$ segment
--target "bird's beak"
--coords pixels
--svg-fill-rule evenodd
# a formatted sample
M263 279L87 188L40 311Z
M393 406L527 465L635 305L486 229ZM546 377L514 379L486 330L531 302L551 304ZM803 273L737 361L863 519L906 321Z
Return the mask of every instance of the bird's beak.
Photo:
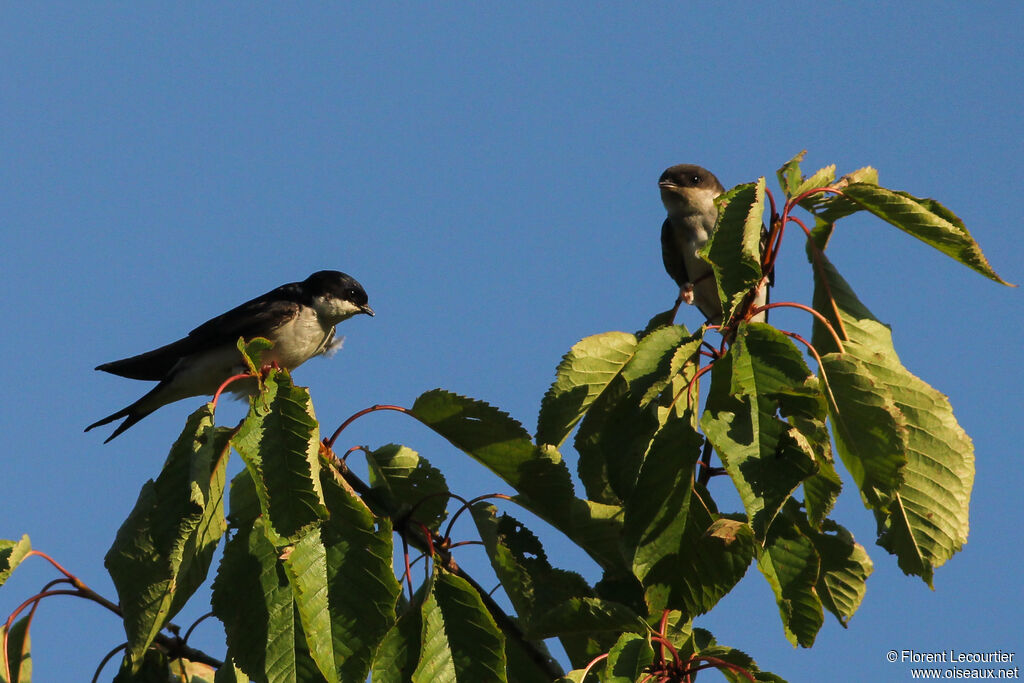
M360 311L372 317L375 315L373 309L367 304L363 304L365 305L360 306Z
M672 182L667 180L658 182L659 187L664 191L672 191L674 192L680 190L679 186Z

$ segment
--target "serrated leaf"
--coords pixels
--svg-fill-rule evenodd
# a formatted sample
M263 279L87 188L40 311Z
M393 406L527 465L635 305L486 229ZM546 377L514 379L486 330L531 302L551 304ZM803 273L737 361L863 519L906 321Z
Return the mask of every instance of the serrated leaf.
M647 630L646 623L640 615L626 605L602 598L581 597L568 600L540 615L533 623L531 636L536 638L563 637L570 634L590 636L597 632L610 632L615 633L625 631L644 634Z
M425 393L418 397L411 410L413 415L458 448L485 466L519 492L517 499L536 513L555 524L563 526L568 522L572 502L575 498L570 474L558 451L549 445L535 446L522 425L507 414L484 402L437 389Z
M814 454L806 440L798 431L775 416L778 405L771 392L777 388L779 377L773 378L739 340L726 355L716 361L711 372L712 383L701 424L706 436L712 443L743 502L754 535L759 541L764 539L769 527L783 505L800 483L815 471ZM766 386L766 394L758 393L758 374ZM742 388L746 393L734 393L729 386Z
M417 668L412 677L413 683L445 683L486 681L500 683L507 682L504 652L504 638L476 591L464 579L439 569L433 578L430 591L422 607L423 631L421 657Z
M411 514L414 521L424 525L431 530L437 531L447 516L448 488L443 473L410 448L395 444L388 444L366 454L369 471L369 482L377 494L384 497L390 509L397 511L399 515Z
M139 671L144 653L162 628L205 580L215 549L226 528L223 509L223 492L229 440L233 430L214 427L212 404L206 404L189 417L182 433L172 447L160 475L144 485L134 508L119 530L116 538L104 560L119 595L128 641L127 657Z
M905 441L907 431L906 420L895 404L890 391L872 378L865 365L854 355L828 354L822 357L823 377L833 400L830 404L830 416L838 452L844 464L860 490L866 505L874 509L881 509L887 506L901 485L904 465L906 464ZM851 342L844 345L849 351L855 345Z
M249 683L249 679L242 670L235 665L234 660L229 650L226 657L223 665L218 668L214 677L214 683Z
M699 251L699 255L710 263L713 267L725 315L722 320L727 320L746 295L762 278L760 246L762 237L765 193L765 180L762 176L756 182L740 185L720 195L716 200L719 207L719 214L715 229L708 243Z
M795 189L791 196L796 197L808 191L833 184L835 177L836 165L832 164L820 169L811 176L803 180ZM813 197L808 199L813 202Z
M799 204L804 208L814 213L816 225L815 232L819 233L815 240L820 248L824 249L827 239L820 241L822 228L830 231L836 221L862 210L862 206L841 194L831 193L814 194ZM878 171L871 167L865 167L843 175L837 182L832 183L830 187L840 191L852 183L878 184Z
M556 371L556 378L542 399L537 430L537 443L560 446L582 416L632 356L637 342L636 336L620 332L608 332L588 337L575 344L563 358Z
M788 198L796 194L795 190L799 186L803 179L801 168L801 164L806 154L806 150L803 150L788 161L776 171L776 176L783 192Z
M618 545L623 523L623 510L621 506L604 504L588 500L576 499L572 501L569 523L563 527L558 527L604 568L616 567L621 568L625 566Z
M720 645L715 644L702 648L697 654L701 657L710 657L733 665L742 668L742 672L720 665L715 666L719 673L730 683L749 683L751 675L755 681L767 683L787 683L783 678L769 672L761 671L753 659L743 651Z
M4 539L0 539L0 587L4 584L14 570L31 550L31 544L27 534L21 537L18 541Z
M532 619L572 597L591 597L592 591L584 579L577 573L552 567L538 538L519 521L507 514L497 515L495 506L486 503L478 503L472 507L471 511L492 566L517 614L517 621L525 632L530 633ZM585 647L574 636L567 636L562 642L570 657ZM531 661L523 661L524 676L538 671L536 664ZM533 649L543 651L545 646L540 640L529 643ZM515 637L507 645L514 643Z
M843 527L829 520L820 532L804 530L818 552L821 561L820 574L815 588L824 607L830 611L845 627L862 602L866 589L866 581L873 570L873 565L864 548L853 540L853 536Z
M331 514L321 527L321 539L325 549L327 592L330 610L330 630L336 667L340 681L365 680L371 666L375 651L395 621L395 607L401 588L392 567L393 547L392 525L388 519L375 517L362 500L348 486L342 477L333 469L324 469L321 475L326 504Z
M672 565L682 546L682 540L686 530L695 465L700 455L703 439L686 420L672 420L655 437L641 471L636 488L625 504L625 521L622 536L625 554L631 560L633 572L644 586L648 587L658 582L672 580L677 574Z
M113 679L111 683L164 683L173 674L169 668L168 654L156 649L149 649L140 658L134 659L127 654L123 657L120 669Z
M822 603L815 591L820 565L820 559L812 542L800 532L796 524L785 518L780 518L772 527L764 547L758 554L758 567L772 589L778 605L786 636L794 646L811 647L824 621Z
M414 606L399 617L385 635L377 651L372 667L372 683L406 683L411 680L420 658L422 623L421 612L418 606Z
M933 199L915 197L907 193L890 190L870 183L852 183L843 189L844 196L886 221L988 278L1005 285L1010 285L997 275L990 265L976 242L958 217Z
M328 597L326 550L320 536L319 529L312 527L289 548L282 564L292 588L297 613L301 621L303 633L306 637L305 643L312 658L325 679L330 682L340 681L336 667L336 658L340 664L344 659L341 653L335 654L332 633L332 615Z
M314 415L311 401L307 390L293 385L287 372L272 370L264 381L262 390L252 401L249 413L232 440L232 444L242 457L253 478L263 513L268 517L274 530L285 539L298 538L306 526L317 522L327 516L319 480L319 427Z
M748 524L719 517L711 511L705 501L707 493L701 489L702 493L691 493L685 528L675 554L666 554L653 566L648 569L644 577L645 599L648 614L657 614L666 609L680 611L687 620L710 610L742 578L754 557L754 536Z
M669 417L669 413L653 403L676 376L682 372L688 360L698 352L702 338L702 332L692 336L683 326L661 327L645 336L637 345L633 356L608 388L593 405L585 417L575 440L575 446L579 456L579 471L590 498L606 503L616 503L628 496L635 486L640 467L655 433Z
M228 648L233 654L237 666L254 680L281 683L297 680L297 656L293 590L278 560L279 551L270 538L276 536L263 517L256 519L251 528L243 528L226 543L219 570L213 584L212 607L214 614L224 625Z
M557 569L551 565L538 538L520 522L508 514L497 515L496 507L487 503L478 503L471 508L472 515L494 570L526 631L534 617L573 597L589 597L593 591L578 573Z
M646 637L633 633L623 633L609 652L602 680L608 683L633 683L643 678L648 666L654 661L654 651Z
M864 375L876 391L887 396L900 421L906 426L902 432L900 481L897 489L889 496L872 505L879 528L879 544L898 557L900 567L907 573L919 575L930 585L933 569L948 560L967 541L969 502L974 473L973 444L956 420L947 398L911 373L903 366L893 346L889 329L877 321L827 259L820 255L816 265L814 306L829 319L834 328L844 330L849 339L845 344L847 362L856 362ZM819 349L834 348L834 342L818 322L812 340ZM857 423L848 429L874 428L870 423ZM836 317L838 308L842 326ZM834 308L828 294L836 301Z
M804 501L808 520L812 526L818 528L832 509L842 488L842 482L830 457L828 460L819 460L819 470L803 481Z
M0 623L0 642L6 642L6 652L2 662L5 666L0 666L0 683L31 683L32 667L31 646L29 632L29 627L31 615L27 615L15 621L8 634L4 623ZM11 674L9 679L5 674L5 668Z

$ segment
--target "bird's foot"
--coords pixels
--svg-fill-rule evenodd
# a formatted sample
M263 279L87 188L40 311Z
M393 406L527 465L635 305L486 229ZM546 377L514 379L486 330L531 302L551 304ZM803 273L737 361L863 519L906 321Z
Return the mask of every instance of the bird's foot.
M680 287L679 301L692 305L694 301L694 283L687 283Z
M263 364L260 369L260 373L262 377L266 377L271 370L281 370L281 367L275 359L268 364Z

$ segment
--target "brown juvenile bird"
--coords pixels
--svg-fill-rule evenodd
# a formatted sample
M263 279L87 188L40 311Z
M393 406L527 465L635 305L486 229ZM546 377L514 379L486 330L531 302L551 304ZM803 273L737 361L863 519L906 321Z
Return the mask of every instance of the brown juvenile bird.
M712 172L696 165L680 164L666 169L659 179L660 194L668 215L662 226L661 241L663 262L666 270L680 288L676 306L683 302L697 306L710 324L721 324L723 313L712 266L697 255L697 251L707 243L714 230L718 216L718 210L714 201L725 189ZM766 300L767 288L763 287L755 304L762 305ZM754 316L753 320L764 320L764 313Z

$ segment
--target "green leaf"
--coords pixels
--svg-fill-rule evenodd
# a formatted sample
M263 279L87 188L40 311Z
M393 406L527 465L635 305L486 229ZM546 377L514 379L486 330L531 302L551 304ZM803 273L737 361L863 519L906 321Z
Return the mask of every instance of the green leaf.
M854 540L849 531L828 519L822 531L804 530L817 550L821 563L820 571L816 586L816 591L822 603L845 627L862 602L866 589L866 581L873 570L873 565L864 548Z
M367 454L369 469L369 482L377 494L382 495L390 510L395 510L400 517L410 513L413 521L423 524L432 531L437 531L447 516L448 488L443 473L413 450L401 445L387 444Z
M330 633L339 680L365 680L370 669L375 651L395 621L395 607L401 588L393 570L392 526L388 519L375 517L360 497L355 494L340 475L332 468L321 471L323 489L330 516L321 527L321 539L325 549L327 593L330 615Z
M903 467L906 463L905 442L907 429L906 420L894 403L891 393L882 385L873 379L866 366L854 355L848 354L829 354L822 357L823 375L832 399L830 413L837 449L846 468L851 474L867 505L874 509L883 509L892 499L901 483ZM851 342L844 344L848 351L855 345Z
M487 503L479 503L470 508L492 566L518 616L518 622L528 634L531 630L531 620L573 597L590 597L593 591L578 573L558 569L551 566L539 539L516 519L506 514L497 517L495 506ZM571 659L588 649L587 643L577 636L569 635L561 640ZM539 669L531 657L522 662L523 677ZM535 641L530 644L534 650L544 651L543 642ZM512 651L507 651L510 668L512 664ZM506 644L511 647L518 639L512 638Z
M815 232L820 232L826 228L830 231L835 222L845 217L861 211L863 207L857 203L841 194L829 193L823 193L814 195L801 202L801 206L815 214L816 222ZM852 183L878 184L878 175L877 170L871 167L865 167L843 175L841 179L829 186L840 191ZM822 241L816 240L819 248L824 249L827 238Z
M537 443L560 446L576 424L596 398L601 394L632 356L637 342L636 336L620 332L609 332L585 338L573 346L563 358L556 371L556 379L542 399L537 430Z
M819 170L810 177L802 181L795 189L791 196L795 197L808 191L819 188L826 187L833 184L835 177L836 165L832 164ZM815 198L812 197L807 199L813 202Z
M282 563L293 590L295 604L310 655L327 681L334 682L340 681L336 667L336 659L342 662L341 652L336 656L332 634L332 617L327 584L326 550L320 537L319 528L310 529L291 546L287 549Z
M551 565L538 538L520 522L508 514L497 515L496 507L487 503L478 503L471 508L472 515L495 572L526 630L532 618L573 597L588 597L593 593L585 580L578 573L557 569Z
M563 527L558 527L604 568L616 567L621 568L625 566L618 545L623 523L623 510L621 506L604 504L588 500L576 499L572 501L570 521Z
M801 169L801 164L806 154L806 150L803 150L788 161L775 172L781 189L787 197L795 196L797 187L801 184L803 177Z
M765 194L765 180L762 176L757 182L740 185L720 195L716 200L719 207L719 214L715 229L708 243L699 251L699 255L712 264L725 314L722 320L728 320L746 295L762 279L760 246L762 237Z
M127 658L139 667L144 653L162 628L205 580L215 550L226 527L223 509L223 496L229 439L234 430L214 427L212 404L206 404L190 416L182 433L173 445L159 477L144 484L134 508L121 527L104 560L119 595L128 641Z
M411 411L414 416L461 450L485 466L519 492L517 499L534 512L557 525L567 525L574 495L570 474L558 451L550 446L535 446L522 425L507 414L486 403L437 389L422 394L415 402Z
M641 471L636 488L626 503L624 526L622 536L626 555L631 561L633 573L645 587L673 581L678 575L675 565L687 526L695 465L700 455L703 439L686 420L672 420L655 437Z
M852 183L843 190L844 196L879 217L988 278L1005 285L1010 285L997 275L988 262L980 248L959 218L935 200L915 197L907 193L890 190L870 183Z
M532 624L531 636L536 638L562 637L572 634L591 637L595 632L619 633L625 631L637 633L646 633L648 627L642 617L626 605L605 599L588 597L579 597L570 599L539 616Z
M235 665L234 660L229 651L222 666L218 668L214 677L214 683L249 683L249 678L245 676L244 672Z
M111 683L165 683L173 673L169 669L168 655L156 649L149 649L141 657L133 660L131 656L127 655L123 658L120 669L113 679Z
M814 527L818 528L832 509L842 488L842 482L831 458L818 460L819 470L803 481L804 501L808 520Z
M781 518L773 525L764 547L758 554L758 566L775 594L786 636L794 646L811 647L824 621L821 601L815 591L819 571L820 561L814 545L798 528L796 524L785 518Z
M605 674L601 680L611 683L632 683L642 679L646 672L647 667L654 661L654 651L646 637L633 633L623 633L609 653L605 668Z
M262 517L257 519L251 528L243 528L226 543L217 576L213 584L212 606L214 614L224 625L228 647L238 665L250 678L271 683L297 681L303 655L297 649L297 632L292 588L278 559L279 553L271 538L277 536Z
M418 606L413 606L400 616L385 635L377 651L372 668L372 683L406 683L411 680L420 658L422 623L421 611Z
M27 534L21 537L18 541L4 539L0 539L0 587L4 584L14 570L31 550L31 544Z
M606 503L616 503L628 496L635 486L640 467L654 435L670 415L653 403L670 384L672 378L683 372L692 358L699 350L703 334L692 335L682 326L661 327L647 335L639 342L632 357L612 384L593 405L584 420L574 442L579 455L580 474L590 497Z
M242 457L254 480L262 509L278 534L287 539L300 537L306 526L317 522L327 516L319 480L319 430L308 392L305 388L295 387L285 371L272 370L264 382L264 388L253 400L249 412L231 443Z
M6 639L6 652L3 661L7 666L0 666L0 683L30 683L32 671L32 662L29 631L31 613L15 621L11 628L9 633L5 633L6 625L0 622L0 642ZM10 678L5 677L5 667L10 673Z
M849 340L843 344L846 351L842 361L832 357L826 362L829 383L858 383L860 396L871 392L883 398L886 410L893 413L893 420L901 427L896 435L886 432L880 444L885 450L873 453L870 446L851 463L844 462L855 478L888 459L899 458L902 462L895 490L887 490L888 480L882 482L884 495L875 495L871 489L861 491L874 511L879 529L879 544L898 557L899 566L907 573L919 575L930 585L933 569L946 561L966 543L970 495L973 483L974 459L972 443L955 418L947 398L908 371L899 360L892 343L890 330L877 321L827 259L821 256L816 267L814 305L837 329L841 328L828 295L833 297ZM879 429L879 410L853 419L847 411L848 424L836 425L837 446L842 435L848 442L864 433ZM822 325L816 323L813 342L819 349L835 346ZM833 375L832 365L845 364L847 373L860 374L860 379ZM845 394L836 394L837 401L851 398ZM900 449L896 455L887 454L893 448Z
M507 682L504 652L504 638L476 591L464 579L438 569L433 578L429 593L422 607L423 628L421 657L417 668L412 677L413 683L443 683L461 681L485 681L499 683Z
M263 352L273 348L273 342L263 337L255 337L248 341L243 337L239 337L236 343L237 348L241 353L246 364L250 375L259 378L261 375L261 360Z
M773 397L781 379L764 365L742 340L746 328L737 335L737 340L730 352L715 362L711 372L712 382L701 424L705 434L712 443L743 502L753 532L758 541L764 540L769 527L783 505L800 483L815 471L814 453L800 432L775 416L778 404ZM732 393L730 384L737 389L746 393ZM759 393L763 384L765 393Z
M657 614L666 609L680 611L687 620L710 610L742 578L754 557L754 536L748 524L720 517L711 510L705 500L709 499L705 490L691 493L684 532L681 536L676 554L667 552L655 565L647 569L643 579L648 614Z

